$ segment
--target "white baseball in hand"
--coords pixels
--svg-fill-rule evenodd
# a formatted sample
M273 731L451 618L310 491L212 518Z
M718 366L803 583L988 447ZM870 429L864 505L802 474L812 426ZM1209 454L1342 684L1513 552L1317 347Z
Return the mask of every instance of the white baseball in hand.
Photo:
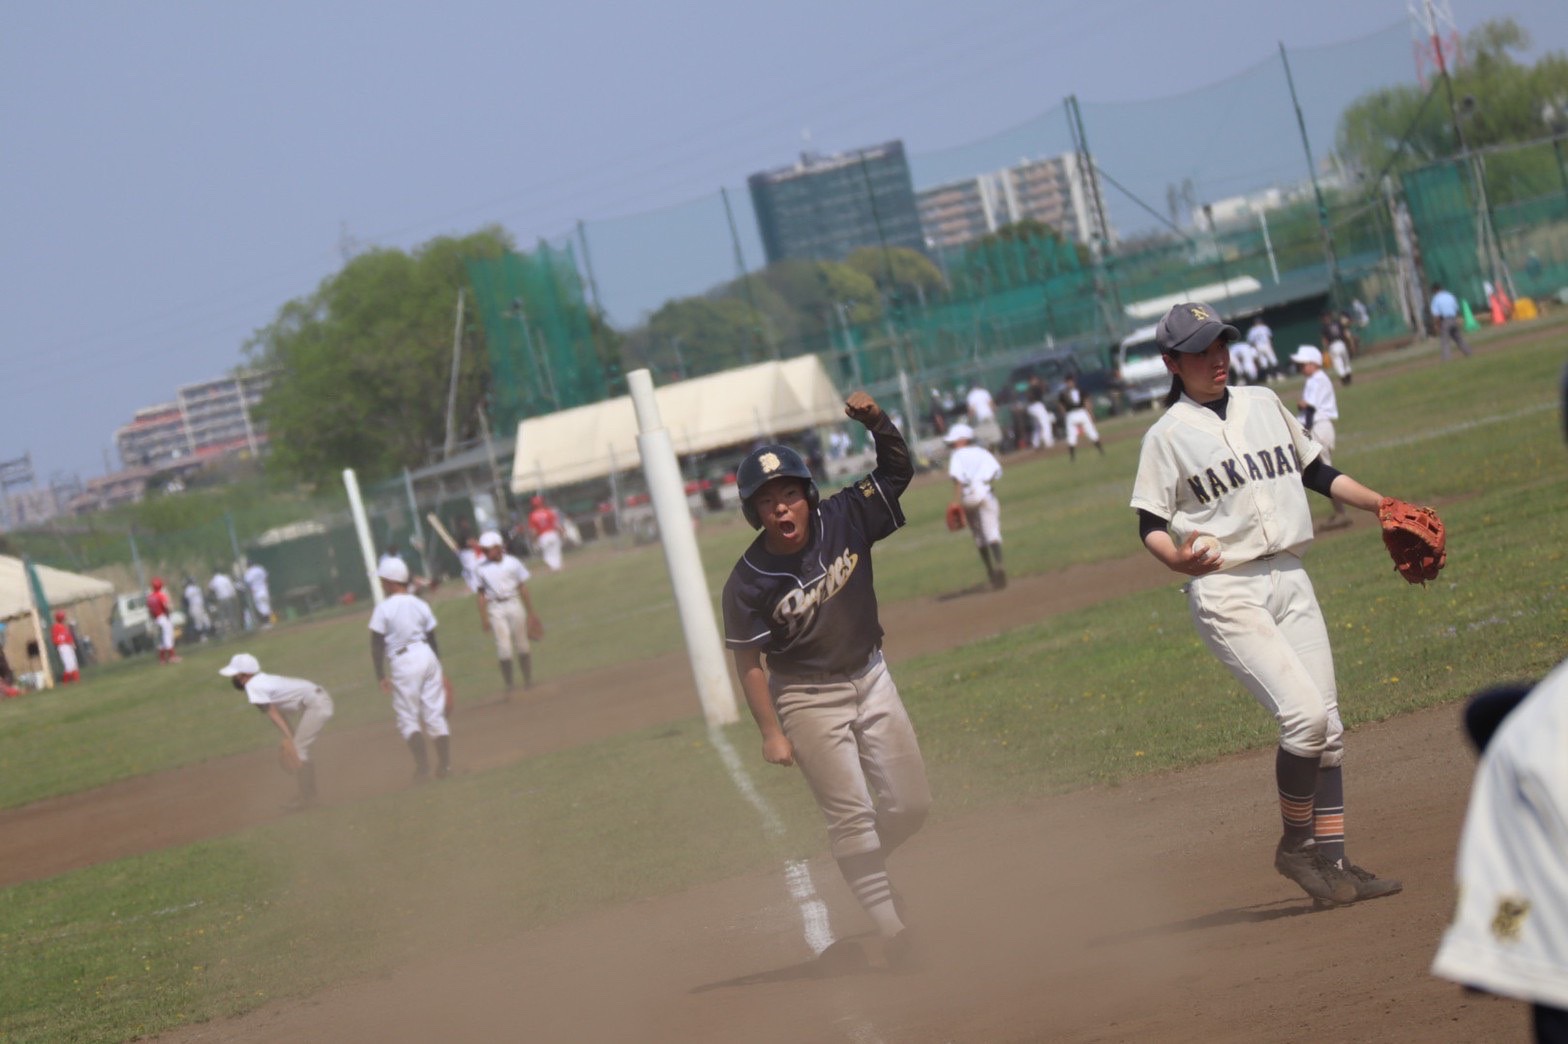
M1211 535L1201 534L1195 538L1192 546L1194 554L1203 555L1211 559L1219 557L1220 545L1218 539Z

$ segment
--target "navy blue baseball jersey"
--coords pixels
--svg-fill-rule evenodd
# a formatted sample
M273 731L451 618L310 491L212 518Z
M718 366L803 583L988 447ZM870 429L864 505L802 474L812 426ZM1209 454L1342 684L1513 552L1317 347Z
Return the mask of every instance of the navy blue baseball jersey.
M869 475L820 502L813 516L811 535L802 551L786 555L774 555L765 549L761 533L737 563L725 585L722 602L728 648L761 648L770 671L790 675L845 673L862 666L880 645L883 636L873 584L871 546L905 524L899 498L913 475L907 444L885 414L873 430L878 465Z

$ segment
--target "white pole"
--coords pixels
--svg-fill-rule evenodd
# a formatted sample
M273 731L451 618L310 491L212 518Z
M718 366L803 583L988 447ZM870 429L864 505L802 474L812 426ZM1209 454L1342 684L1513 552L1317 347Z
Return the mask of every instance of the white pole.
M649 369L638 369L625 375L639 425L638 445L671 580L700 701L708 726L732 724L739 720L736 699L723 653L723 647L697 546L680 470L668 431L663 427Z
M384 597L377 574L377 561L368 522L354 469L344 469L343 480L350 504L351 513L360 545L370 589L374 604L378 605L383 601Z
M449 458L454 451L456 442L455 421L455 411L461 362L462 333L464 310L464 292L460 287L457 305L453 342L452 360L445 425L445 437L443 449L443 460Z

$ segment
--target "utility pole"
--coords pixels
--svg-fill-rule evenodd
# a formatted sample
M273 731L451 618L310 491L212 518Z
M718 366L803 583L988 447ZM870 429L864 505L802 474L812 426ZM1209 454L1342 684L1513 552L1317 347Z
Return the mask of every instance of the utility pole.
M1343 297L1336 249L1331 224L1319 181L1302 112L1286 50L1281 40L1279 49L1311 178L1330 281L1330 304L1336 312L1339 308Z
M461 347L464 310L464 291L460 287L458 295L454 331L448 402L447 403L443 459L449 458L454 451L456 442L455 425L455 414L461 358Z
M1069 95L1064 103L1069 119L1069 128L1080 178L1085 180L1097 225L1091 237L1091 256L1095 269L1097 300L1109 337L1119 338L1126 320L1114 274L1114 257L1109 240L1109 230L1097 173L1089 147L1076 95Z

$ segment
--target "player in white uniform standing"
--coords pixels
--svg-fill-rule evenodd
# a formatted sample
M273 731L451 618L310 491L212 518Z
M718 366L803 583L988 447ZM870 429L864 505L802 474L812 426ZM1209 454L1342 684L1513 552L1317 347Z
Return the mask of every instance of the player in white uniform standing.
M1337 396L1332 382L1323 370L1322 354L1315 346L1303 345L1290 357L1307 377L1298 404L1298 419L1304 429L1321 447L1320 459L1326 464L1332 464L1337 439L1335 423L1338 419ZM1352 524L1350 518L1343 505L1335 501L1333 505L1333 512L1323 524L1323 528L1338 528Z
M1301 559L1313 536L1307 489L1362 510L1376 511L1381 496L1320 460L1320 451L1273 392L1263 387L1229 389L1227 343L1239 334L1204 303L1174 305L1157 327L1156 339L1173 379L1166 412L1144 435L1131 505L1137 511L1145 549L1169 569L1193 577L1187 587L1189 606L1198 632L1213 653L1277 720L1281 731L1274 771L1284 830L1275 852L1275 868L1322 904L1342 904L1398 893L1400 882L1379 878L1354 864L1345 853L1342 727L1328 631Z
M1078 387L1075 374L1067 374L1058 397L1063 412L1067 443L1071 460L1076 460L1076 448L1080 435L1088 438L1103 457L1104 450L1087 401Z
M542 624L532 604L527 585L530 574L521 561L506 552L500 532L488 531L481 536L479 542L485 557L475 566L477 597L482 629L492 634L508 699L513 689L512 659L514 655L521 671L524 690L532 686L531 641L543 636Z
M244 570L243 579L250 593L257 618L257 625L264 628L271 626L272 612L267 570L259 563L252 563Z
M298 798L284 806L286 810L295 811L308 807L317 800L316 771L311 749L324 726L334 713L334 705L329 695L321 686L305 680L263 673L255 656L241 652L217 673L230 679L235 689L245 693L250 703L267 716L280 731L286 759L297 761Z
M1266 383L1279 375L1279 361L1273 346L1272 331L1261 315L1256 316L1246 338L1256 354L1260 378Z
M994 449L1000 445L1003 438L1000 426L996 418L996 411L994 399L989 390L977 383L966 393L966 408L978 443L989 449Z
M402 560L391 560L377 568L386 597L375 609L370 620L372 662L382 692L391 696L397 729L408 746L415 760L415 782L424 782L430 775L424 735L430 735L437 753L436 779L446 778L450 773L450 743L447 707L450 694L440 661L435 633L438 622L426 602L406 592L411 576Z
M965 510L971 532L993 589L1001 589L1007 585L1003 563L999 502L992 488L1003 472L1001 464L989 450L974 444L974 433L968 425L960 423L953 426L944 437L944 441L954 447L948 463L948 473L955 485L955 494Z
M215 616L214 623L223 635L235 633L240 628L240 617L237 588L232 578L224 572L215 571L208 584L208 590L213 595Z

